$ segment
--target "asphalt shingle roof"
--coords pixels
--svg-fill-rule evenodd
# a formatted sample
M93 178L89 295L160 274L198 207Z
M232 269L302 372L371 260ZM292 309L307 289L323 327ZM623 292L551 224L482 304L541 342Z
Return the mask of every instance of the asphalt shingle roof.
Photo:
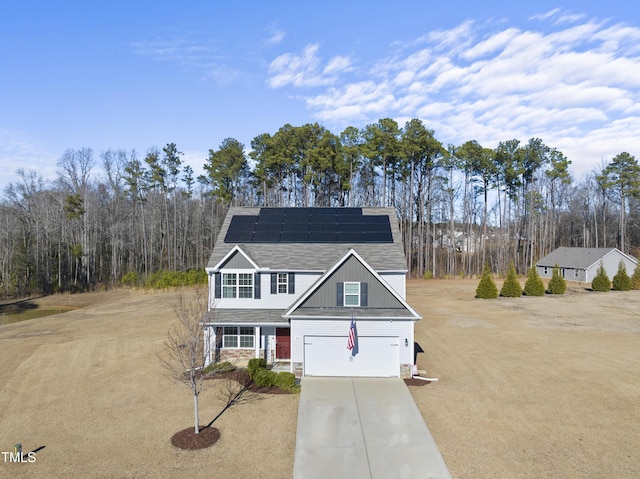
M570 247L560 247L538 261L535 266L542 266L553 267L557 264L562 267L577 269L589 269L594 264L599 262L602 258L617 248L592 248Z
M352 248L357 251L370 266L377 271L406 271L406 263L396 213L393 208L362 208L363 215L388 215L390 220L393 243L224 243L231 219L235 215L258 215L261 208L231 207L226 216L215 244L207 268L214 268L233 248L236 244L260 267L274 270L299 271L326 271L331 267Z

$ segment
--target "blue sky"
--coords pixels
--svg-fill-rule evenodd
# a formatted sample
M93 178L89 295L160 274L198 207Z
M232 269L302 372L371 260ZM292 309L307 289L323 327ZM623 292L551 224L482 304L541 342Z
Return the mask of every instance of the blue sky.
M135 150L141 159L150 147L176 143L185 160L199 173L209 151L228 137L239 139L249 151L251 139L262 133L273 133L287 122L296 125L318 121L337 135L349 124L359 128L389 116L403 125L410 118L420 118L446 146L473 139L492 149L502 140L540 137L547 145L559 148L572 162L572 172L579 177L624 150L640 158L640 5L629 0L538 2L418 1L201 1L0 1L0 189L16 179L16 169L37 170L47 181L55 177L56 164L66 149L92 148L99 167L99 154L107 148Z

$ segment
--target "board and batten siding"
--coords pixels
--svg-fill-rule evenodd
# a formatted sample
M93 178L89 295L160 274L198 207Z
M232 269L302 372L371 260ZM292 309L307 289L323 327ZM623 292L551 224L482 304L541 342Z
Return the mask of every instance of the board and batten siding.
M336 298L338 283L352 282L368 283L368 302L367 306L373 308L404 308L401 302L395 297L389 291L368 269L364 267L357 258L351 257L337 270L331 274L319 288L308 298L300 305L300 308L311 307L311 308L336 306Z
M300 363L304 362L304 336L329 336L344 337L344 346L346 350L350 324L350 320L305 320L291 319L291 361ZM390 336L399 338L399 364L413 364L414 325L412 321L368 320L358 320L356 315L356 327L358 336ZM408 346L404 346L406 338Z
M232 269L236 270L241 269L249 269L253 270L255 266L251 264L244 255L236 251L226 262L221 265L220 269Z

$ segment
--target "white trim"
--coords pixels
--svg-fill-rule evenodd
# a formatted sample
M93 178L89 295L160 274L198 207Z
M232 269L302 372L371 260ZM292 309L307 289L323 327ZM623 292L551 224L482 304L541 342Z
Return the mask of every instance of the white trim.
M361 283L353 281L346 282L345 280L343 288L343 307L360 307ZM357 293L347 293L347 285L357 285ZM356 296L357 300L357 304L347 304L347 296L352 297Z
M305 301L340 267L345 263L347 259L353 256L400 302L414 317L415 321L422 318L383 278L353 249L351 249L316 281L309 289L296 300L282 316L287 319L291 318L295 310Z

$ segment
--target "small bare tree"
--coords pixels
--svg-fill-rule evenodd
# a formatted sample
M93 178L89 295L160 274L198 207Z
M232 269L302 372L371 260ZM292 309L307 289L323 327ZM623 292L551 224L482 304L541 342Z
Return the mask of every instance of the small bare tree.
M202 321L203 316L207 308L206 295L202 288L198 288L189 297L183 290L179 294L173 308L179 322L173 329L168 332L162 349L158 355L162 367L169 372L170 377L174 380L189 386L192 391L194 400L194 428L195 434L199 434L199 417L198 400L204 385L204 377L203 370L205 363L204 327Z

